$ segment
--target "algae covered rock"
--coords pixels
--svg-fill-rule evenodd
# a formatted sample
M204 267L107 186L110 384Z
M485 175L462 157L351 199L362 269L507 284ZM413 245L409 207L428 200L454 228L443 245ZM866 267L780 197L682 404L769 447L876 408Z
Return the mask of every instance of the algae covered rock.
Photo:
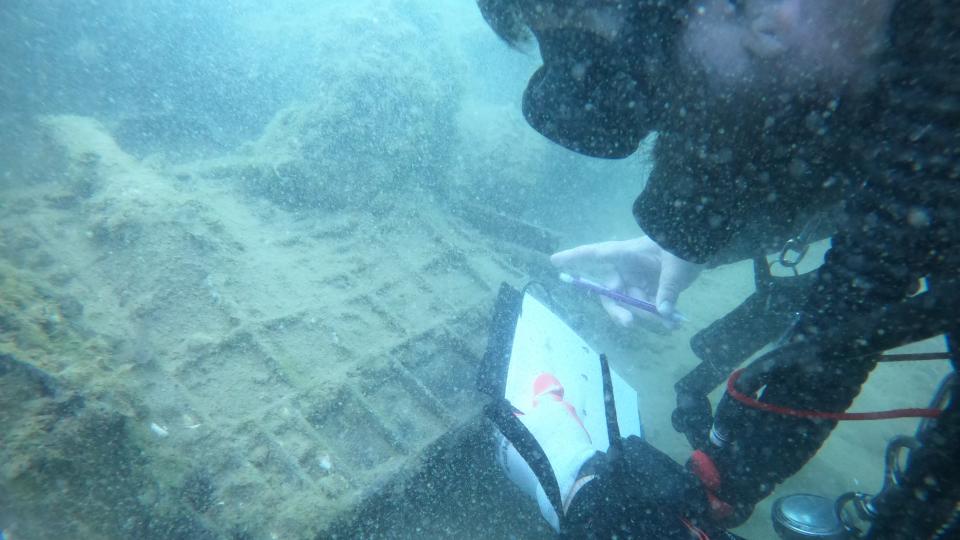
M458 115L459 128L463 137L462 151L458 155L457 165L459 170L456 178L459 191L467 200L480 202L501 211L518 214L529 208L532 200L543 187L551 151L557 152L545 138L529 127L516 107L473 102L466 102Z
M246 146L242 155L248 158L243 184L251 192L290 208L316 208L333 209L363 204L379 193L391 193L411 186L429 189L437 189L450 166L457 136L455 118L460 94L458 64L442 40L432 35L428 24L385 5L367 10L332 10L320 28L313 27L308 35L315 41L315 55L305 61L303 69L317 71L302 99L278 112L258 140Z

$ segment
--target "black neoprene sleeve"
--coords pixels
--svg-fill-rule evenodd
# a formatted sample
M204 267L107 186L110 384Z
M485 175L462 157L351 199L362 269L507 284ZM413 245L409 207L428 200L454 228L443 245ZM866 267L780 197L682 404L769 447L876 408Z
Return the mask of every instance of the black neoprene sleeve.
M893 14L891 51L883 72L880 115L872 133L872 143L859 155L865 174L861 188L845 202L844 217L806 304L798 339L835 341L871 339L866 335L845 335L854 321L904 301L919 277L927 277L933 293L953 294L957 288L937 286L958 280L960 227L960 149L956 126L960 124L960 107L955 104L960 73L960 4L943 0L927 0L923 2L899 2ZM725 446L709 451L723 477L720 496L737 507L737 518L746 518L755 503L812 457L834 426L832 422L796 419L753 410L729 411L744 408L726 395L716 415L740 418ZM794 408L839 411L847 408L873 366L872 359L846 359L815 354L767 386L760 401ZM958 449L956 413L949 413L939 438L916 455L918 470L940 471L917 482L935 482L955 491L955 473L947 474ZM936 318L953 316L934 310ZM924 466L920 460L933 460Z

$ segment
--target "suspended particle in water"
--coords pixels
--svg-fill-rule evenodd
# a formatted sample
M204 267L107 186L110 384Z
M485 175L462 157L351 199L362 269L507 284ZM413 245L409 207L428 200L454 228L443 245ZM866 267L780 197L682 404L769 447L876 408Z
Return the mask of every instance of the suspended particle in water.
M169 433L165 426L152 422L149 427L152 432L159 437L163 438L168 437Z

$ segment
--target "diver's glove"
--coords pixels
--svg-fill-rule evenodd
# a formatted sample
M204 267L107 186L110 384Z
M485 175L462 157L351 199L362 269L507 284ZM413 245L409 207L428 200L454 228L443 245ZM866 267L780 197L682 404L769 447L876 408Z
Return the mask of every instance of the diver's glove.
M691 446L695 449L705 448L708 444L708 434L713 423L712 405L706 395L689 392L685 393L678 391L677 396L677 406L671 416L671 423L676 431L685 435Z
M710 506L705 488L695 475L639 437L631 436L623 441L621 455L599 454L584 467L579 476L596 475L578 490L566 514L561 530L562 536L572 538L599 538L626 537L688 540L700 528L710 528L709 519Z

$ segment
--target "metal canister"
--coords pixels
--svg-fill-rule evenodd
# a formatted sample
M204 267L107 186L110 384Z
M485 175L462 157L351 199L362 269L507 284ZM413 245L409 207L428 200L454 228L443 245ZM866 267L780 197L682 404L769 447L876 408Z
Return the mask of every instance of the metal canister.
M825 497L811 494L794 494L777 499L773 505L772 514L773 526L779 537L785 540L846 540L850 538L835 511L835 502Z

